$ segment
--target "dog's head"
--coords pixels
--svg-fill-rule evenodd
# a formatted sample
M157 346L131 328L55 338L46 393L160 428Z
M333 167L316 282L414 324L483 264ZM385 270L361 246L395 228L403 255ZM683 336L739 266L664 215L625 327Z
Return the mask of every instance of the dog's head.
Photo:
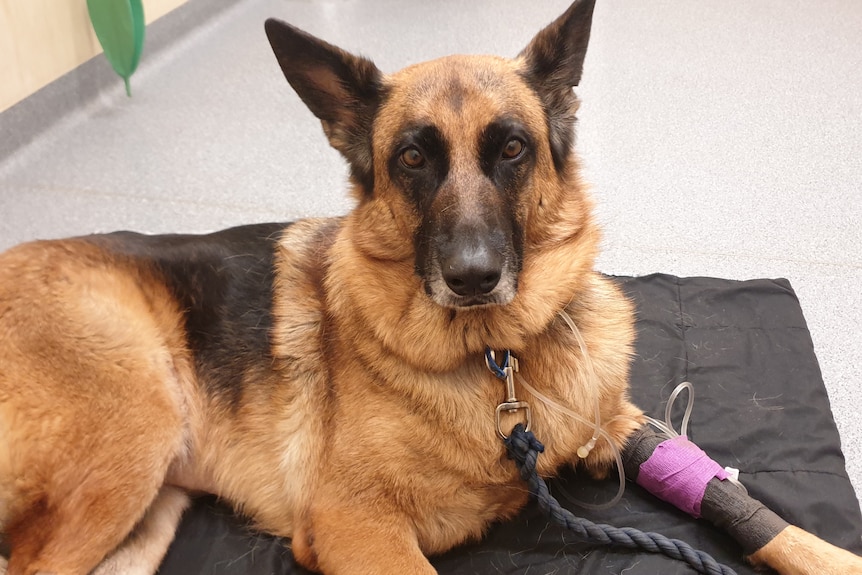
M386 76L369 60L353 55L278 20L266 21L266 32L285 77L321 123L330 142L349 162L359 213L367 222L370 236L364 246L374 258L400 260L411 258L426 293L440 306L459 309L509 303L516 297L526 249L538 242L552 242L577 232L582 206L565 208L563 196L576 185L572 148L577 100L571 89L579 83L589 37L594 0L577 0L561 17L541 31L515 60L486 56L452 56L412 66Z

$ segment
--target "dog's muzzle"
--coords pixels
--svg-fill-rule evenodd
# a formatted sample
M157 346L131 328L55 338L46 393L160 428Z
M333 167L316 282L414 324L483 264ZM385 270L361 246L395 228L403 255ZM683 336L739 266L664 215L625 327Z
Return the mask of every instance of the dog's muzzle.
M486 241L475 241L460 242L447 254L441 254L440 262L441 272L444 280L449 289L459 296L468 297L484 296L490 294L498 284L503 273L504 257Z
M509 303L514 296L517 283L513 275L513 267L510 260L506 234L501 232L470 233L464 229L444 239L439 236L431 255L426 282L426 290L437 303L446 307L460 308Z

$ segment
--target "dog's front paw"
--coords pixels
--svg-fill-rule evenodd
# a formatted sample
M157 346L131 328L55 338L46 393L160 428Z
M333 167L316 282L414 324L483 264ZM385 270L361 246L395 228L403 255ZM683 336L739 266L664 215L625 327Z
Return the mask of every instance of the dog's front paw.
M643 412L631 403L626 402L619 411L617 416L612 419L604 428L606 434L599 437L594 447L587 456L579 462L593 479L600 480L606 479L614 471L617 464L617 456L621 454L630 436L645 424Z
M792 525L787 527L769 542L747 558L756 566L767 565L782 575L862 575L862 558L850 552L835 546L802 529Z
M138 553L131 552L127 549L119 549L100 563L92 572L91 575L153 575L154 571L147 561L143 560ZM0 575L4 575L1 571Z
M613 466L610 462L603 462L605 461L594 464L590 462L585 462L585 468L588 474L593 480L600 481L607 479L610 475L611 470Z

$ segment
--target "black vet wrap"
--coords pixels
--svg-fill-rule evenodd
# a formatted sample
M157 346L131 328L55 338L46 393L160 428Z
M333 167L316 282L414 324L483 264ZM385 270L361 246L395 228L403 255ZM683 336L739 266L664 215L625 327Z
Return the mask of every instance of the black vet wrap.
M648 460L657 446L667 438L656 433L650 425L645 425L631 435L623 451L622 456L626 477L631 481L636 482L640 471L640 466Z
M724 530L741 544L746 554L752 554L764 546L788 526L787 522L770 510L762 503L748 495L744 488L728 480L723 481L713 477L708 483L701 505L702 517ZM667 438L659 434L649 425L645 425L631 436L622 454L626 477L632 481L636 481L642 464L648 460L657 446Z
M713 479L708 484L701 506L703 517L726 532L739 542L747 556L761 549L789 525L789 524L758 500L749 496L743 487L728 480L724 481Z

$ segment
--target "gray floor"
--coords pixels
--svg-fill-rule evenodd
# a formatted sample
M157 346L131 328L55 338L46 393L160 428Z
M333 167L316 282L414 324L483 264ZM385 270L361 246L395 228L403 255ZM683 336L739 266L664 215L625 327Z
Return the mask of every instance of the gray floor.
M607 233L599 269L616 274L668 273L739 278L784 276L792 280L807 316L857 493L862 493L862 220L862 2L847 0L808 2L770 0L694 3L681 0L600 0L581 90L579 145ZM351 206L344 193L345 171L337 154L328 148L317 123L287 87L269 51L261 26L265 16L276 15L349 49L373 57L385 71L455 51L514 55L541 26L563 11L568 0L528 3L509 0L462 2L244 0L224 10L166 48L147 56L133 81L135 96L127 100L118 82L4 159L0 168L0 249L24 240L126 228L144 231L207 231L233 224L342 213ZM194 0L168 19L197 18L206 0ZM15 125L17 141L27 142L20 122ZM69 98L80 100L79 86Z

